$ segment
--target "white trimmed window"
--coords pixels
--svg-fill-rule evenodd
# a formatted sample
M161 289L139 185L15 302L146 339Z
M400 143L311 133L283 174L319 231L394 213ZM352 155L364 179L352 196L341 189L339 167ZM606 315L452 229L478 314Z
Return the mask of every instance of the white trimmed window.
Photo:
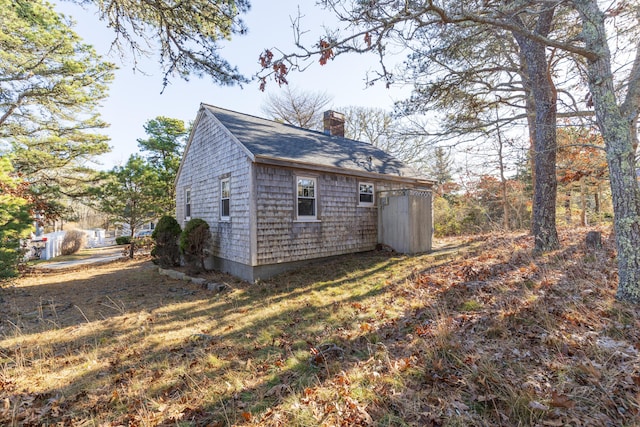
M302 220L315 219L317 218L317 208L316 204L317 198L317 181L315 178L305 177L297 177L297 217Z
M228 220L230 217L230 178L225 178L220 181L220 218L223 220Z
M359 182L359 205L364 206L373 206L375 201L374 196L374 184L366 182Z
M185 220L188 220L187 221L191 219L191 190L192 189L189 188L185 189L184 197L185 205Z

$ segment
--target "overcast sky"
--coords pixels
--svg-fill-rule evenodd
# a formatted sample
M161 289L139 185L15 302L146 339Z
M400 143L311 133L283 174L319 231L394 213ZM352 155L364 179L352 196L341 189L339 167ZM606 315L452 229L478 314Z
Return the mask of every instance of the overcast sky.
M131 57L123 61L118 54L109 52L114 35L97 17L95 9L88 7L84 9L72 3L57 0L57 10L73 18L76 22L75 30L87 43L92 44L104 58L116 63L120 67L101 111L103 119L112 125L105 132L111 139L112 153L101 157L102 169L125 163L130 154L138 151L136 139L145 137L143 126L146 121L161 115L181 119L187 122L195 119L199 104L203 102L245 113L262 116L261 107L265 101L267 93L280 90L276 83L269 82L266 93L259 92L257 82L248 83L245 87L222 88L215 85L208 79L191 78L188 82L174 78L162 94L162 73L156 59L143 60L139 65L143 71L134 72ZM246 75L252 75L259 71L258 57L265 48L291 48L293 40L290 18L298 15L298 6L304 18L301 24L310 32L304 36L308 44L316 42L323 26L331 26L331 15L325 13L315 5L315 0L297 0L261 1L255 0L249 14L243 18L250 32L233 40L223 50L222 55ZM397 88L387 89L380 84L365 89L366 72L375 69L377 61L374 55L352 55L340 57L323 67L315 63L303 73L290 75L292 86L300 90L325 91L334 98L331 107L338 108L342 106L357 105L391 109L394 101L407 94L407 89Z

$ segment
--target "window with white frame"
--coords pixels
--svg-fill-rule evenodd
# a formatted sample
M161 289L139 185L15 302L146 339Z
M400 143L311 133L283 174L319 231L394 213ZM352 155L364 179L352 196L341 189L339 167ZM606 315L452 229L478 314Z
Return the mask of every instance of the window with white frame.
M359 182L359 205L370 206L374 205L374 184L366 182Z
M230 216L230 178L225 178L220 181L220 217L224 220L228 220Z
M190 188L186 188L188 189L185 189L184 197L185 205L185 220L189 220L191 216L191 192Z
M317 181L315 178L305 177L297 177L297 215L298 219L316 219L317 215L317 209L316 205L317 195Z

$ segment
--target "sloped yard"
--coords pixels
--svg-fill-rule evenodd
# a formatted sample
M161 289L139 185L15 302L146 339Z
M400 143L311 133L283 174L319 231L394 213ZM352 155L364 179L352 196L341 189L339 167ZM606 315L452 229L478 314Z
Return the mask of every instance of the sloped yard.
M67 272L27 277L0 291L0 425L152 426L159 425L257 426L371 425L388 426L483 426L487 425L596 426L640 425L640 325L637 307L616 302L614 251L606 235L604 248L592 251L584 246L584 230L562 232L562 250L537 258L530 257L531 238L523 234L481 236L440 242L448 249L415 258L380 252L349 256L252 285L219 275L209 280L228 283L230 290L220 293L160 275L148 260L125 261Z

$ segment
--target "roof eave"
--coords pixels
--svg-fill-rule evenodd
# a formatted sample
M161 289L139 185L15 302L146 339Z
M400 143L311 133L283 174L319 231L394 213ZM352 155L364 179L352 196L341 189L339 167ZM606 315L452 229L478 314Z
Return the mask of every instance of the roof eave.
M390 181L407 183L431 187L435 185L437 181L420 178L404 176L357 170L303 162L292 160L260 155L254 156L254 162L258 164L294 168L303 170L323 172L335 173L363 178L374 179L382 179Z
M180 163L173 184L175 188L180 177L185 159L187 153L192 143L196 129L204 113L204 109L201 103L193 124L191 127L190 133L182 153Z

